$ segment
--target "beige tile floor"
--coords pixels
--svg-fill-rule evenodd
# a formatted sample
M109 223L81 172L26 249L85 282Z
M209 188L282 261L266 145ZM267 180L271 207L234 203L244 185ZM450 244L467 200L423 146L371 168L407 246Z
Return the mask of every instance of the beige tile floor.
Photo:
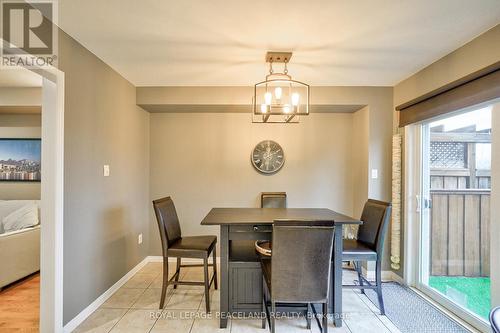
M229 321L227 329L219 329L218 320L215 315L219 307L219 291L211 290L211 304L212 316L207 316L204 310L205 306L203 287L197 286L180 286L174 291L171 287L167 292L166 305L164 311L158 311L159 301L161 291L162 275L160 263L148 263L97 310L78 327L74 332L99 333L116 333L120 332L135 333L205 333L220 332L243 333L266 333L269 329L263 330L259 319L233 319ZM343 299L344 323L342 328L336 328L330 323L329 332L343 332L362 333L366 332L391 333L399 331L387 317L379 315L378 310L365 295L361 294L357 291L344 290ZM319 329L314 322L310 331L306 329L305 319L279 319L277 323L277 332L296 333L318 333ZM202 268L186 268L181 274L181 280L202 280ZM346 283L351 283L355 276L352 271L344 271L343 278Z

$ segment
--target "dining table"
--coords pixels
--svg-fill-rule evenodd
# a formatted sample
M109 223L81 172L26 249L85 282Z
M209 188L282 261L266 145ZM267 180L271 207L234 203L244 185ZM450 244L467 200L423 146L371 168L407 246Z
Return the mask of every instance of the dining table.
M331 283L329 302L329 311L332 315L335 326L342 327L342 267L343 229L344 225L360 225L363 221L326 208L212 208L201 222L202 226L220 226L220 312L220 328L226 328L228 321L232 314L260 313L262 304L262 277L259 256L255 249L255 240L272 240L272 229L274 221L284 222L289 221L302 221L306 223L334 226L334 241L332 258Z

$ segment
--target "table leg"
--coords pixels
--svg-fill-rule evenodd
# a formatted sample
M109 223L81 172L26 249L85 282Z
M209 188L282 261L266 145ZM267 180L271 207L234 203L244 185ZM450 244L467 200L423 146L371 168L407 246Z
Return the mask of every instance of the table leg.
M333 320L336 327L342 327L342 261L343 239L343 226L340 224L335 224L334 235L333 265L333 280L332 278L333 284L332 286L333 290Z
M228 304L229 306L229 281L228 277L229 269L228 265L229 257L229 227L226 225L221 225L220 234L220 274L221 278L220 285L220 328L226 328L227 326L229 311Z

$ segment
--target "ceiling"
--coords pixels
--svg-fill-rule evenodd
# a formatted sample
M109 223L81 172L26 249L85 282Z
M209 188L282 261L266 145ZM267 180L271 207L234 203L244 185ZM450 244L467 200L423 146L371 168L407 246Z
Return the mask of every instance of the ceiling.
M251 85L261 80L267 72L264 56L267 50L294 51L289 68L294 78L315 85L392 86L486 31L500 22L500 0L422 0L418 1L380 0L343 1L339 0L251 0L244 1L168 0L59 0L60 26L77 40L137 86L216 86Z

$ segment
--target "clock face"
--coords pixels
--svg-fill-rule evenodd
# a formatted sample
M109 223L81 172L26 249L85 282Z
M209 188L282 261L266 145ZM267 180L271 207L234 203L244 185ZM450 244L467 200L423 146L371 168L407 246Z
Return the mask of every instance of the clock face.
M275 173L280 170L284 163L284 152L281 146L277 143L270 140L266 140L261 142L256 145L252 152L251 159L253 165L258 171L266 174L270 174Z

